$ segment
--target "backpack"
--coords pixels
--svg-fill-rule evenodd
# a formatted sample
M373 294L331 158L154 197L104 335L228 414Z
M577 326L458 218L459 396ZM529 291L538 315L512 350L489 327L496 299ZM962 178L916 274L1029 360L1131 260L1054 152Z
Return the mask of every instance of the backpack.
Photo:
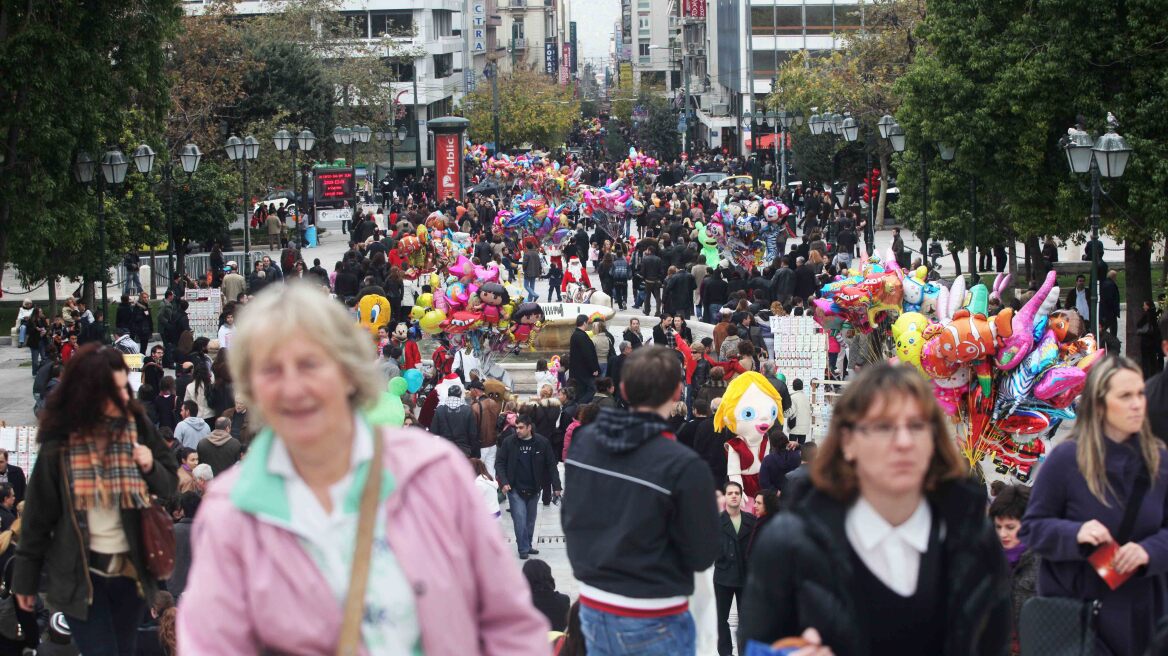
M618 257L613 264L611 272L612 279L617 282L628 282L630 275L630 268L628 262L622 257Z

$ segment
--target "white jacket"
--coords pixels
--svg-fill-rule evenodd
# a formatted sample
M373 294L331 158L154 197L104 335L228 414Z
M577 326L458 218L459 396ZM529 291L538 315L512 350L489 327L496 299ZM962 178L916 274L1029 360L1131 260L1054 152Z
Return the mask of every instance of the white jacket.
M809 399L806 390L791 391L791 407L787 417L794 420L794 424L789 428L788 433L792 435L800 435L804 436L810 433L811 425L811 408Z
M498 485L496 481L487 479L485 476L478 476L475 480L475 487L482 497L489 515L496 516L500 513L500 507L497 494L498 490Z

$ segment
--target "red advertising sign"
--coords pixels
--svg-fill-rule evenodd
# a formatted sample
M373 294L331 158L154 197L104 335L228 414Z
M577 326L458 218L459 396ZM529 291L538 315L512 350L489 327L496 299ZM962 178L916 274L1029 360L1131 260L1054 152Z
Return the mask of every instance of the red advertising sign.
M352 199L354 191L354 170L350 168L343 169L316 169L314 173L315 185L315 198L318 203L324 203L332 201L346 201Z
M682 8L683 16L695 18L706 18L706 0L683 0Z
M461 167L461 151L459 145L460 135L456 133L439 134L435 134L436 197L441 201L452 195L456 200L462 200Z

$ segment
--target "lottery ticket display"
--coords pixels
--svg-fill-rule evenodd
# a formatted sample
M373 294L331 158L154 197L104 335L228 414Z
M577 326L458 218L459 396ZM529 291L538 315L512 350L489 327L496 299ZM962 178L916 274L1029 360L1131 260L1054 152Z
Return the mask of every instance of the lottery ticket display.
M770 324L774 340L772 351L778 372L783 373L786 377L788 384L796 378L802 379L806 385L812 379L823 378L828 365L827 337L812 316L786 316L784 317L771 317Z
M826 437L834 404L842 393L848 382L831 380L813 379L810 384L811 428L807 438L820 444Z
M210 339L217 339L219 324L219 316L222 310L222 300L218 289L193 289L186 291L184 298L189 304L187 313L191 329L195 337L206 337Z
M9 462L21 468L27 474L31 472L36 460L37 448L37 426L20 426L18 427L0 427L0 447L9 451Z

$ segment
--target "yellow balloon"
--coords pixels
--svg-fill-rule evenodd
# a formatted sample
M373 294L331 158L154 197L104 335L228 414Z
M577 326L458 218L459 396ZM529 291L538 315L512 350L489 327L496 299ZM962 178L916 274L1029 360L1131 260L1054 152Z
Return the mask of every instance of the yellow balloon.
M430 276L429 281L431 289L438 289L441 285L441 281L437 273L431 273Z
M411 309L410 315L410 319L416 321L420 320L425 314L426 308L416 305Z
M514 304L507 304L501 307L501 317L504 319L509 319L514 309Z
M416 232L419 240L423 243L428 243L428 230L425 225L419 225Z
M440 325L446 318L445 314L442 310L432 309L426 312L419 322L419 326L422 331L430 336L439 333L443 330Z
M416 298L415 304L417 307L428 308L432 307L433 303L433 295L430 293L423 293Z
M497 325L498 330L501 332L505 332L510 328L511 322L507 320L500 320Z
M900 315L892 327L892 332L895 342L896 355L902 362L909 363L923 373L925 373L921 363L921 357L925 343L924 330L929 324L928 320L924 315L914 312L909 312Z

